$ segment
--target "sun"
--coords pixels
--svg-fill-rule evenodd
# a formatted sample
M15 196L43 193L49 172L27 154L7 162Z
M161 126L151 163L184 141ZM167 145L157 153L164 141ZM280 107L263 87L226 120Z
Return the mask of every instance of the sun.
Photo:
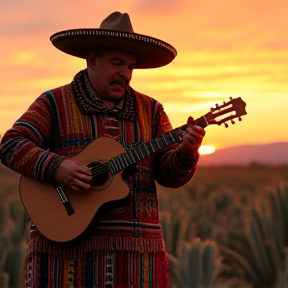
M199 149L199 154L201 155L205 155L214 153L216 149L215 148L214 146L210 145L202 145Z

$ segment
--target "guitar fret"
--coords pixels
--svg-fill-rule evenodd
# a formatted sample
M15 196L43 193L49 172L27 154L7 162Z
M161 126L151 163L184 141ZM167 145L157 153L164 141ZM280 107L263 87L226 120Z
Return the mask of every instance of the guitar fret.
M147 148L146 145L147 144L143 144L144 148L146 149L148 157L150 154L150 153Z
M144 160L145 157L142 151L141 147L139 147L139 149Z
M134 151L139 161L141 159L138 154L135 148Z
M124 165L124 169L126 165L127 167L129 165L127 160L125 156L125 154L121 154L121 158L123 161Z
M115 172L116 174L119 170L120 172L120 167L119 167L117 162L117 158L114 158L113 161L113 163L115 167Z
M111 168L113 174L116 174L117 170L117 168L113 160L111 163L112 165L111 166L112 170Z
M158 145L159 149L161 149L161 146L160 146L158 141L157 138L155 140Z
M151 147L153 152L155 152L154 148L151 141L150 143L149 141L149 143Z
M128 162L126 160L125 155L121 154L120 156L122 157L120 157L123 162L124 166L123 164L124 168L126 166L128 166Z
M126 159L126 161L128 164L126 165L131 165L133 163L131 157L130 159L130 155L127 153L124 155Z
M128 153L130 157L131 159L132 157L132 163L135 163L136 161L131 150L129 150Z
M129 165L133 164L133 161L130 156L128 152L125 154L125 156L126 158L129 164Z
M116 172L115 165L113 162L114 159L111 159L111 160L107 162L110 170L112 173L113 174L117 173Z
M171 130L169 133L174 142L175 142L175 138L174 140L172 133L171 135Z
M118 165L117 164L118 167L119 172L121 169L121 163L118 158L117 156L115 159Z
M119 166L123 169L125 166L125 165L121 157L122 156L120 153L119 157L120 155L120 159L119 160L122 166Z
M168 146L168 143L165 137L165 134L163 134L163 138L167 146Z
M112 172L112 174L115 174L116 169L115 168L115 164L113 162L114 159L113 158L109 160L108 163L109 167Z

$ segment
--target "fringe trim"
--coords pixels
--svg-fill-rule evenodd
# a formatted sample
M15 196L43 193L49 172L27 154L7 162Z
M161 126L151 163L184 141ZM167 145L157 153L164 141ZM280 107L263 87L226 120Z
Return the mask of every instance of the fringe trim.
M82 257L86 252L97 251L127 251L143 253L150 253L165 252L165 245L163 239L135 238L122 237L100 236L91 236L90 238L80 245L72 246L66 246L63 244L59 244L52 242L47 239L43 237L39 236L29 241L28 258L36 252L52 254L53 255L60 255L66 258L75 258Z

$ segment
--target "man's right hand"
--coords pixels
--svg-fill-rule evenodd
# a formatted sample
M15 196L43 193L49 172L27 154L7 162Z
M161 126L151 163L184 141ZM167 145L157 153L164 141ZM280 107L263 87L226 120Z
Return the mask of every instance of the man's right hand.
M85 166L81 166L69 159L64 159L56 170L54 174L53 178L63 189L67 188L74 191L75 192L82 192L90 188L91 186L92 174L90 169Z

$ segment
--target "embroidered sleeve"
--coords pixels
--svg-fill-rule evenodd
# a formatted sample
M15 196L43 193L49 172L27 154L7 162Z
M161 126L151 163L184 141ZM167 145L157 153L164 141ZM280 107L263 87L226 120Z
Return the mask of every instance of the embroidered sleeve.
M63 160L63 157L57 155L49 150L49 145L51 130L51 110L49 101L44 93L37 99L35 101L23 115L15 123L12 128L7 131L3 137L0 147L1 162L6 166L19 173L40 180L50 182L55 170Z
M199 155L198 153L195 153L194 157L188 158L181 154L180 150L178 149L179 145L177 144L167 149L167 150L162 153L158 154L155 159L154 167L154 171L157 182L163 186L173 188L177 188L182 186L191 180L195 173ZM164 111L161 104L157 112L157 136L159 137L164 133L170 131L172 127L167 115Z

